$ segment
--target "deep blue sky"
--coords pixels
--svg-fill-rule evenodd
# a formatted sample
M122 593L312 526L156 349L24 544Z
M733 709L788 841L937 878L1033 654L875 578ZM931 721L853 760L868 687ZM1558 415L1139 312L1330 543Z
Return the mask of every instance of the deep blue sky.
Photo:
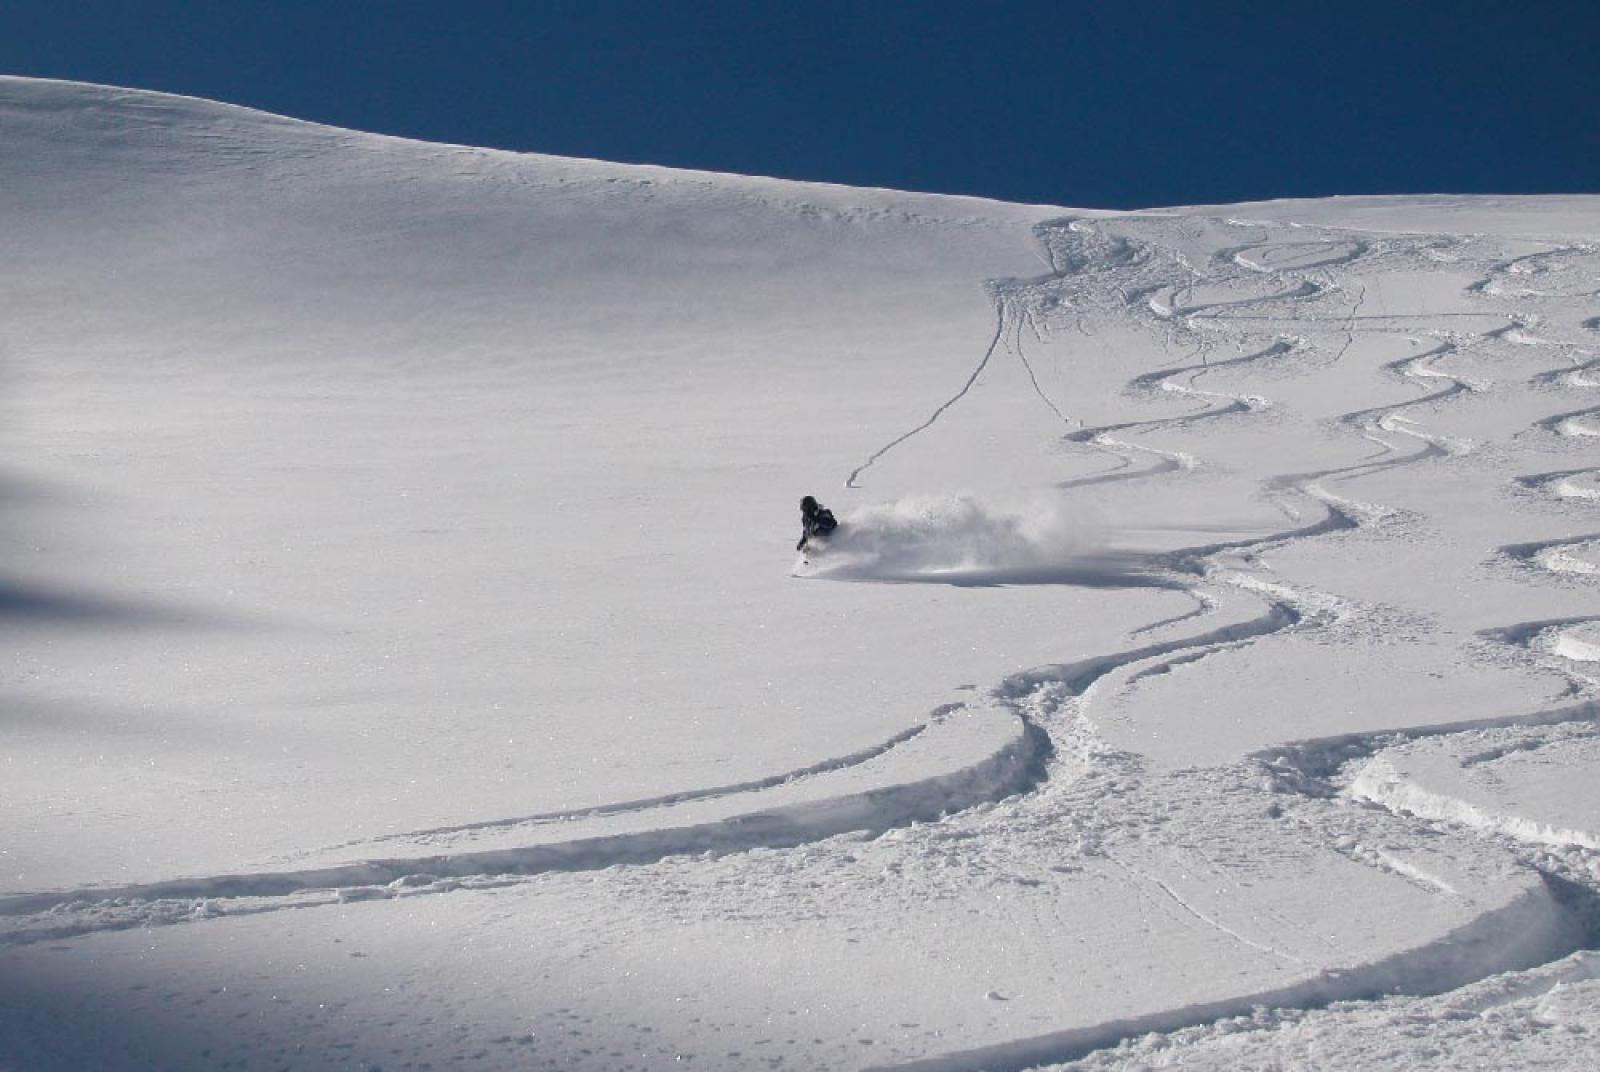
M14 0L0 5L0 72L69 78L185 93L364 130L549 153L1080 206L1127 207L1369 192L1600 192L1600 0L1461 2L1049 3L626 3L613 0L535 3L258 3L239 0L96 2Z

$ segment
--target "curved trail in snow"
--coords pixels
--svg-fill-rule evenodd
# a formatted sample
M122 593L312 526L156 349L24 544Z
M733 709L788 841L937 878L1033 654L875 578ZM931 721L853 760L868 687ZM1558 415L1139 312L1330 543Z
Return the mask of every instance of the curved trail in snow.
M1514 479L1519 487L1553 496L1558 499L1592 502L1600 499L1600 467L1529 474Z
M869 469L881 458L896 448L934 425L944 413L963 399L970 391L990 362L1000 344L1008 323L1007 313L1003 299L997 298L996 324L993 336L979 361L963 385L952 397L941 404L920 424L882 446L849 474L844 486L848 488L858 487L856 482L862 473Z
M1600 404L1577 410L1555 414L1537 421L1537 426L1545 431L1571 439L1600 437Z
M1119 456L1118 470L1060 482L1055 487L1063 490L1125 480L1146 478L1171 472L1198 468L1198 460L1186 452L1158 448L1117 438L1113 433L1184 429L1200 422L1247 414L1270 406L1266 399L1255 395L1235 395L1201 390L1195 385L1202 376L1219 369L1244 366L1294 354L1297 340L1280 339L1260 350L1234 358L1160 370L1138 376L1128 386L1129 392L1150 393L1159 390L1198 400L1202 405L1198 411L1171 417L1111 424L1079 429L1063 437L1066 442L1091 445ZM1136 453L1155 456L1159 460L1143 469L1133 468ZM1187 374L1186 383L1172 382Z
M1072 829L1140 886L1241 950L1282 963L1307 964L1274 937L1290 924L1271 918L1243 923L1202 902L1131 844L1113 843L1114 823L1165 821L1163 783L1146 775L1139 756L1109 750L1085 714L1096 697L1154 675L1288 633L1321 629L1367 610L1350 600L1238 571L1222 561L1377 526L1388 511L1330 493L1323 484L1448 456L1449 442L1405 422L1400 410L1449 401L1475 388L1433 367L1454 344L1391 361L1389 372L1412 384L1448 380L1438 392L1344 414L1338 422L1379 441L1384 453L1350 466L1269 477L1262 492L1293 505L1295 523L1276 532L1168 551L1155 564L1220 624L1008 675L985 699L947 711L870 749L767 778L591 808L414 831L333 848L356 856L344 863L0 898L0 913L17 921L9 940L27 941L97 930L490 886L546 871L650 863L671 856L810 844L844 831L904 829L908 843L951 828L998 846L1046 844ZM1333 974L1314 971L1288 985L896 1066L926 1069L1014 1068L1070 1059L1136 1035L1247 1013L1255 1005L1308 1007L1390 990L1446 990L1575 942L1537 889L1455 933ZM1206 345L1229 315L1257 303L1330 301L1334 287L1303 279L1236 302L1180 301L1176 259L1145 242L1076 220L1041 226L1051 274L996 284L996 330L964 385L919 425L886 444L849 474L850 486L882 456L912 440L965 397L1012 333L1022 362L1021 326L1052 315L1118 314ZM1579 703L1510 717L1289 743L1245 757L1236 766L1188 773L1244 799L1286 806L1309 842L1382 820L1350 806L1339 779L1398 740L1498 725L1539 725L1595 719L1594 703ZM1211 371L1300 355L1303 342L1280 337L1237 357L1142 373L1127 385L1133 394L1174 393L1200 402L1197 413L1074 431L1067 440L1156 455L1163 462L1074 482L1141 479L1194 467L1196 458L1101 438L1122 430L1163 431L1231 415L1244 419L1272 404L1264 398L1198 390L1194 383ZM965 766L891 784L828 792L824 782L867 774L962 724L1000 726ZM1280 272L1340 269L1371 255L1376 244L1308 242L1278 258L1266 240L1227 252L1227 270L1272 279ZM1438 886L1446 881L1396 857L1360 856L1359 862ZM1502 548L1514 560L1532 562L1598 535ZM1590 620L1573 618L1508 628L1507 642L1526 645L1534 636ZM1526 478L1530 488L1553 488L1596 471L1572 470ZM562 838L562 826L636 822L636 827ZM1403 434L1424 441L1416 452L1401 453L1377 433ZM1066 421L1027 365L1039 397ZM1193 616L1185 615L1137 631L1165 630ZM822 791L800 799L779 799L811 786ZM1460 959L1454 946L1478 950L1476 958ZM694 813L727 805L723 815Z
M1381 427L1383 419L1407 408L1420 407L1447 401L1477 389L1473 383L1438 371L1434 366L1436 361L1458 352L1457 344L1445 341L1425 351L1389 362L1382 368L1390 375L1412 382L1425 392L1420 396L1401 401L1349 412L1339 418L1340 423L1369 429L1374 426ZM1427 385L1429 380L1444 380L1446 385L1435 391L1429 391Z
M1047 744L1033 728L995 706L975 703L942 707L928 720L870 749L764 779L591 808L421 830L332 846L303 854L327 862L284 864L259 870L120 885L0 895L0 918L14 921L0 936L0 944L18 944L92 931L188 921L222 913L218 899L241 899L250 903L225 910L249 913L459 888L461 881L649 863L674 855L796 846L850 831L886 829L929 820L1025 790L1036 779ZM951 766L951 750L965 757Z
M1427 429L1403 413L1433 407L1483 389L1476 382L1442 371L1435 364L1463 348L1455 341L1390 362L1384 371L1421 389L1421 396L1350 412L1337 420L1380 446L1378 457L1335 469L1274 477L1263 484L1268 495L1292 495L1313 501L1325 511L1320 519L1260 540L1232 541L1174 552L1167 565L1207 583L1228 582L1268 601L1265 614L1234 627L1008 677L1001 693L1053 738L1052 776L1014 806L1013 823L1032 811L1066 818L1059 800L1072 797L1072 778L1096 774L1121 787L1138 780L1138 757L1107 752L1082 714L1093 690L1126 686L1171 667L1289 630L1312 629L1367 610L1342 599L1226 572L1216 558L1383 524L1398 511L1330 494L1318 481L1344 480L1465 453L1473 446ZM1136 1035L1245 1014L1261 1004L1305 1008L1385 993L1431 994L1453 990L1499 971L1537 965L1600 939L1579 920L1592 914L1595 897L1572 878L1532 864L1519 901L1473 920L1458 933L1362 966L1282 988L893 1066L908 1069L1005 1069L1068 1060ZM1594 721L1596 704L1587 702L1499 717L1292 743L1253 754L1240 766L1266 775L1284 799L1304 801L1293 814L1311 840L1324 841L1363 864L1455 897L1452 880L1388 851L1361 850L1357 839L1381 824L1377 816L1356 806L1337 778L1406 740L1475 732L1491 727L1561 726ZM1239 301L1198 301L1185 297L1192 285L1153 286L1134 278L1115 285L1132 316L1153 318L1192 338L1232 321L1250 304L1325 298L1330 288L1304 281ZM1115 431L1169 429L1217 416L1246 415L1266 400L1191 391L1204 405L1196 414L1077 430L1068 439L1109 448L1119 454L1119 469L1062 486L1140 479L1197 465L1189 456L1108 440ZM1248 949L1278 957L1279 949L1196 908L1154 874L1146 876L1117 858L1183 910ZM1070 255L1090 224L1072 220L1064 231L1065 256L1048 242L1055 274L1033 282L1047 290L1095 267L1094 258ZM1590 572L1587 566L1557 563L1555 556L1595 540L1593 536L1512 546L1505 552L1557 571ZM1121 236L1099 242L1098 249L1118 253L1117 266L1137 272L1161 261L1161 256ZM1594 470L1546 474L1539 486L1569 497L1586 498L1584 481ZM1228 249L1220 260L1251 271L1271 270L1272 258L1255 253L1269 242ZM1203 364L1141 375L1129 389L1178 388L1177 377L1207 368ZM1470 346L1512 341L1523 323L1513 316L1509 325L1482 332ZM1364 288L1342 321L1347 337L1334 360L1344 357L1354 343ZM1370 318L1383 330L1414 334L1411 314L1377 314ZM1012 292L1019 307L1060 308L1062 296ZM1554 431L1573 435L1570 419L1589 416L1587 410L1540 422ZM1348 265L1374 248L1359 242L1329 259ZM1402 454L1391 439L1397 435L1422 441L1420 449ZM1150 452L1163 460L1137 470L1132 453ZM1581 618L1552 623L1557 643ZM1414 818L1390 808L1401 829L1415 828ZM1276 356L1271 347L1235 361ZM1220 602L1212 597L1207 612L1216 613Z
M1497 553L1521 566L1545 571L1549 574L1570 577L1584 577L1600 579L1600 531L1583 535L1502 546ZM1588 548L1595 552L1590 558L1580 557L1572 552Z
M0 916L27 917L90 905L85 918L14 930L14 941L112 926L188 919L199 906L221 898L279 900L283 908L385 890L395 894L434 888L438 881L641 863L676 854L796 845L848 830L897 827L1013 794L1037 780L1040 761L1051 746L1041 732L1024 718L1002 734L967 766L857 793L823 794L793 805L767 803L762 795L789 791L889 759L948 724L961 712L941 711L926 725L913 728L872 749L764 779L569 812L550 813L408 832L316 851L312 856L355 856L335 863L0 897ZM1255 619L1069 667L1054 667L1026 679L1030 691L1054 674L1077 691L1122 665L1179 653L1191 660L1300 623L1304 615L1291 599L1263 598L1266 610ZM1136 267L1149 261L1148 247L1102 235L1075 222L1067 224L1069 239L1047 243L1056 280L1063 272L1091 270L1102 256L1111 264ZM998 308L995 333L965 385L922 424L884 447L852 474L852 479L884 453L928 427L968 392L1017 321L1015 296L1028 294L1029 281L1007 281L992 286ZM1166 555L1165 565L1180 576L1204 574L1203 557L1327 531L1319 525ZM644 828L561 838L562 828L583 821L638 820ZM731 806L732 812L707 818L677 817L714 802ZM1204 609L1210 599L1191 582L1152 578L1150 582L1192 591ZM1013 710L1021 677L996 690L1001 704ZM92 907L108 902L129 902L111 919ZM972 704L971 718L1001 718ZM1281 352L1273 346L1248 360Z
M1562 910L1512 911L1505 920L1481 918L1458 938L1396 954L1389 962L1275 990L892 1066L901 1069L936 1070L1003 1069L1070 1060L1136 1035L1204 1023L1264 1005L1306 1008L1383 992L1434 993L1455 989L1491 973L1562 955L1596 935L1582 936ZM1398 414L1405 409L1442 403L1479 388L1475 384L1439 371L1432 363L1457 349L1449 342L1390 363L1386 371L1410 382L1444 379L1447 386L1419 397L1348 413L1339 420L1377 442L1384 452L1377 459L1318 473L1285 475L1268 482L1268 488L1314 498L1327 510L1323 519L1260 541L1262 547L1363 527L1382 519L1393 511L1332 496L1315 482L1334 477L1345 479L1459 453L1465 446L1419 429ZM1328 777L1393 745L1397 739L1458 733L1493 725L1544 725L1596 719L1597 707L1592 703L1491 719L1289 744L1251 756L1248 762L1269 770L1280 790L1311 799L1339 799ZM1059 667L1042 668L1007 680L1007 691L1015 701L1054 689L1050 704L1078 707L1086 691L1111 671L1148 664L1127 678L1130 684L1169 665L1287 629L1315 626L1293 601L1283 600L1250 624L1195 641L1151 645ZM1203 410L1179 417L1082 429L1068 439L1127 449L1128 445L1109 440L1108 433L1134 428L1180 427L1197 420L1249 412L1255 406L1244 398L1194 392L1192 376L1184 393L1203 395ZM1227 551L1248 551L1256 541L1232 541L1175 553L1171 565L1206 578L1218 572L1210 560ZM1526 947L1514 939L1470 968L1452 962L1451 943L1475 943L1508 928L1528 940ZM1186 373L1203 374L1209 363L1142 374L1129 387L1137 391L1184 389L1173 381ZM1383 855L1365 862L1450 890L1448 885L1411 865ZM1156 316L1190 315L1236 303L1161 306L1151 301ZM1423 440L1422 449L1403 455L1377 433L1398 433ZM1570 539L1505 549L1531 557L1584 541ZM1222 251L1228 261L1256 270L1262 264L1245 257L1261 243ZM1129 473L1106 474L1088 480L1133 479L1181 468L1170 464ZM1283 342L1227 363L1244 363L1282 354L1293 347ZM1315 604L1322 613L1359 613L1336 598L1327 597ZM1298 288L1269 295L1265 300L1320 293L1317 288ZM1233 935L1245 945L1276 955L1277 951L1242 934ZM1368 247L1359 243L1343 264L1362 255ZM1568 626L1579 620L1540 624L1542 628ZM1353 327L1339 356L1347 352L1355 336ZM1579 474L1563 473L1550 476L1565 480ZM1032 715L1044 727L1050 720Z
M1600 622L1600 615L1581 615L1516 623L1506 626L1482 630L1477 634L1484 639L1541 657L1568 679L1574 692L1581 693L1585 688L1600 687L1600 680L1574 670L1572 665L1600 662L1600 630L1589 628Z

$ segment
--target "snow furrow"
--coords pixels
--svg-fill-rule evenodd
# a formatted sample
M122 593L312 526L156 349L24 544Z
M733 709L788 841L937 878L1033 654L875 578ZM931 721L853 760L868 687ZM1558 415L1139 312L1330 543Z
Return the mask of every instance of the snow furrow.
M1419 381L1426 378L1443 378L1450 381L1447 386L1439 390L1399 402L1348 412L1338 417L1339 423L1370 428L1383 418L1408 408L1427 405L1448 400L1472 388L1465 382L1432 369L1429 363L1435 359L1454 353L1457 349L1454 343L1445 342L1428 350L1389 363L1384 366L1384 372L1412 381Z
M1381 993L1441 993L1515 966L1529 966L1566 954L1578 940L1573 918L1541 890L1528 892L1514 909L1483 915L1451 938L1394 955L1381 964L1333 975L1317 984L1302 984L1229 1002L1195 1006L892 1067L912 1069L1004 1069L1072 1059L1146 1032L1202 1023L1263 1005L1304 1008ZM1282 541L1373 523L1391 513L1384 508L1351 503L1328 494L1311 481L1338 473L1346 478L1461 451L1461 443L1415 429L1396 413L1407 407L1441 402L1479 388L1473 383L1437 371L1426 362L1455 350L1450 343L1391 364L1391 370L1411 380L1439 377L1451 380L1447 388L1396 404L1345 414L1343 422L1423 439L1429 446L1411 455L1347 467L1342 470L1279 478L1279 486L1319 498L1329 510L1324 521L1279 536ZM1373 755L1398 739L1454 734L1491 725L1548 725L1596 716L1590 704L1501 719L1475 720L1409 729L1398 734L1350 735L1282 746L1259 753L1254 759L1275 772L1284 788L1316 798L1332 794L1325 781L1354 760ZM1133 674L1130 683L1205 655L1204 647L1167 653L1151 647L1011 680L1025 684L1052 678L1078 696L1109 670L1166 654L1175 656ZM1452 884L1406 859L1380 850L1377 857L1390 869L1450 893ZM1586 539L1503 548L1516 558L1535 559L1552 549L1590 541ZM1186 562L1199 572L1209 572L1206 560L1236 544L1190 549ZM1135 384L1147 390L1193 368L1145 373ZM1144 421L1079 431L1071 438L1086 442ZM1243 249L1228 251L1234 264L1260 271L1266 262L1245 258ZM1480 958L1464 955L1463 945L1496 944L1493 954ZM1573 844L1574 831L1541 831L1561 844ZM1153 878L1179 906L1187 907L1182 897ZM1169 308L1151 307L1160 316L1182 308L1175 300ZM1352 796L1377 802L1373 795L1354 790ZM1586 619L1538 624L1566 626ZM1517 636L1522 643L1542 630ZM1545 557L1546 568L1564 568Z
M1600 405L1574 411L1561 413L1544 418L1537 422L1538 427L1553 434L1571 439L1592 439L1600 436Z
M1519 647L1538 650L1551 654L1562 654L1562 639L1575 627L1600 622L1600 616L1590 615L1522 622L1507 626L1481 631L1479 635L1492 640Z
M1381 806L1395 812L1433 821L1442 821L1484 832L1504 834L1521 841L1561 848L1572 847L1600 850L1600 832L1561 827L1514 815L1496 814L1469 802L1431 791L1405 778L1381 755L1368 762L1357 772L1348 789L1351 798Z
M1526 568L1545 571L1550 574L1563 577L1600 577L1600 532L1578 536L1501 546L1497 551L1498 555ZM1589 557L1582 556L1581 551L1590 551Z
M931 723L913 726L881 743L845 756L830 758L804 767L758 779L591 807L432 828L381 836L366 844L457 834L516 826L532 826L551 823L567 823L585 819L665 808L680 804L760 791L843 770L871 761L926 731ZM944 713L935 713L934 721L938 721Z
M1082 696L1097 682L1114 671L1147 660L1183 652L1193 659L1298 625L1304 615L1288 602L1269 602L1266 610L1257 617L1192 636L1071 662L1038 667L1008 676L998 689L999 695L1015 700L1046 686L1060 685L1072 696Z
M1527 713L1417 725L1373 734L1343 734L1290 742L1256 752L1250 757L1276 778L1284 778L1290 786L1308 781L1324 781L1335 777L1342 768L1354 762L1367 760L1387 747L1423 738L1446 736L1494 728L1554 726L1564 723L1590 722L1600 718L1600 702L1586 702Z
M1535 887L1502 908L1486 913L1437 941L1413 947L1376 962L1326 970L1317 977L1232 998L1209 1001L926 1059L874 1066L875 1072L1015 1072L1042 1065L1068 1062L1129 1039L1249 1014L1255 1009L1318 1009L1339 1001L1371 999L1387 995L1430 995L1449 992L1497 972L1531 968L1569 954L1575 942L1573 924L1544 890Z
M1591 501L1600 499L1600 469L1586 468L1525 475L1516 478L1517 485L1527 489L1546 493L1560 499Z
M1059 482L1055 485L1060 491L1134 480L1142 480L1169 473L1196 468L1199 463L1193 455L1178 451L1169 451L1116 439L1107 433L1092 437L1088 442L1107 451L1118 463L1114 470ZM1150 456L1157 460L1140 468L1135 468L1132 458L1141 454Z
M1302 271L1346 265L1364 256L1371 248L1368 242L1352 239L1335 241L1288 242L1260 242L1249 245L1222 250L1213 256L1213 262L1223 258L1249 270L1264 273L1287 271Z
M920 748L924 755L905 757L887 770L859 770L858 788L815 780L769 787L770 800L757 793L681 801L638 816L623 812L579 814L564 823L488 824L337 846L317 854L338 861L322 865L0 897L0 916L9 918L0 943L19 944L63 933L157 922L188 922L231 911L228 901L243 900L242 910L255 913L272 909L262 900L276 898L283 909L305 906L307 893L360 898L440 889L438 881L599 869L621 864L645 864L670 856L795 846L850 831L879 831L931 819L1019 792L1035 782L1049 742L1005 708L978 705L947 714L901 745L901 750ZM410 853L354 856L356 850L406 840ZM494 847L473 847L488 835ZM895 757L895 749L874 758Z

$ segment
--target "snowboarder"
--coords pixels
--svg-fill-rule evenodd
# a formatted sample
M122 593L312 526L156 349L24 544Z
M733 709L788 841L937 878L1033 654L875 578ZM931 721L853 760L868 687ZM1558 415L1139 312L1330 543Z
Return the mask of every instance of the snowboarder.
M802 536L796 547L797 551L806 551L812 538L824 538L836 529L837 522L831 511L821 505L814 497L807 495L801 501L803 531Z

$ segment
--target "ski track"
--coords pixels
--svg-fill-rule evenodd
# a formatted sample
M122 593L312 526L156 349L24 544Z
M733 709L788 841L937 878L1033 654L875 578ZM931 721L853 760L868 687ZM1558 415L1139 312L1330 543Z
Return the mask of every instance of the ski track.
M1405 409L1440 404L1481 387L1438 370L1432 362L1457 351L1455 343L1447 342L1390 363L1384 371L1421 386L1426 379L1446 379L1447 386L1412 399L1345 414L1339 421L1381 445L1381 458L1336 470L1278 477L1267 488L1317 498L1328 510L1323 520L1258 541L1238 541L1188 549L1172 556L1172 566L1204 575L1213 572L1208 560L1222 553L1320 536L1382 521L1394 511L1331 496L1315 482L1327 478L1351 479L1388 468L1464 453L1471 446L1420 430L1398 414ZM1202 1005L893 1066L906 1070L1007 1069L1071 1060L1138 1035L1201 1024L1263 1006L1307 1008L1385 991L1369 978L1351 978L1321 987L1293 986L1281 991ZM1352 735L1287 745L1250 758L1277 776L1280 787L1307 796L1336 799L1338 792L1325 786L1331 756L1336 770L1406 740L1428 735L1464 733L1488 725L1550 725L1597 718L1593 703L1484 721L1421 727L1398 734ZM1009 680L1013 690L1054 680L1079 696L1112 669L1145 664L1126 679L1128 685L1204 657L1225 643L1245 643L1285 628L1315 626L1289 604L1277 602L1266 615L1231 635L1209 637L1212 643L1153 645L1065 667L1036 671ZM1193 379L1215 367L1242 364L1292 352L1295 343L1281 339L1265 349L1214 365L1208 362L1139 375L1129 386L1134 391L1174 390L1203 399L1203 410L1180 417L1080 429L1067 440L1130 449L1109 434L1130 429L1176 428L1202 419L1248 412L1266 401L1196 391ZM1252 304L1248 302L1162 305L1151 300L1150 310L1163 319ZM1275 956L1274 948L1237 933L1190 907L1161 880L1146 876L1176 903L1250 947ZM1526 645L1532 637L1593 619L1571 619L1509 628L1506 639ZM1386 853L1374 863L1448 892L1450 885ZM1091 477L1062 486L1147 477L1192 466L1170 464ZM1248 256L1265 242L1221 251L1215 257L1258 272L1268 263ZM1517 558L1532 559L1551 548L1595 540L1589 537L1501 549ZM1404 434L1424 441L1423 449L1401 456L1379 432ZM1347 338L1337 357L1343 357L1353 344L1362 290L1346 322ZM1322 293L1321 288L1301 286L1259 299L1309 298ZM1442 971L1438 991L1454 989L1476 980ZM1339 263L1348 265L1371 247L1357 242ZM1566 480L1591 470L1546 475L1545 480ZM1330 597L1324 601L1350 614L1357 611ZM1412 961L1427 961L1429 951L1411 951ZM1132 469L1132 456L1122 456L1121 470ZM1479 336L1484 342L1500 336L1504 330ZM1187 373L1188 385L1172 382ZM1551 427L1573 414L1550 419Z
M1585 468L1524 475L1516 478L1515 483L1521 488L1546 494L1562 500L1574 500L1582 502L1591 502L1600 498L1600 468Z
M958 392L935 409L925 421L882 446L849 474L844 484L845 488L856 488L859 477L880 459L902 444L934 425L944 413L964 398L970 391L992 359L1008 326L1008 310L1003 297L996 297L996 324L994 334L980 360Z
M1173 417L1120 423L1080 429L1065 435L1065 442L1091 445L1108 450L1119 457L1123 468L1131 468L1133 452L1154 455L1159 461L1143 469L1120 473L1098 475L1060 483L1057 488L1079 487L1116 480L1142 478L1179 470L1191 470L1198 466L1197 460L1186 453L1160 449L1115 438L1111 433L1182 429L1199 422L1250 413L1270 406L1266 399L1254 395L1240 396L1200 390L1193 385L1199 377L1216 369L1239 366L1291 354L1296 349L1293 342L1281 340L1257 352L1219 362L1184 366L1143 375L1130 382L1129 391L1149 393L1159 389L1199 400L1202 406L1198 411ZM1189 374L1188 384L1169 382L1185 374Z
M731 795L753 793L863 764L920 735L960 705L935 711L929 723L914 726L870 748L765 778L674 793L631 801L609 803L589 808L540 813L526 816L431 828L400 834L383 835L366 842L350 842L349 845L382 843L405 839L431 837L510 827L569 822L588 818L659 809L693 801L714 799Z
M1020 721L998 749L956 770L932 773L912 781L787 803L763 804L762 793L859 767L949 725L968 705L946 705L929 720L876 747L787 774L742 784L590 809L408 832L318 850L320 855L406 842L413 851L399 856L368 855L331 865L181 878L167 881L0 896L0 918L14 921L0 943L19 944L95 930L187 921L234 911L216 902L243 898L245 913L459 888L459 881L650 863L669 856L795 846L852 831L884 829L924 821L1019 792L1037 779L1046 744L1034 728ZM643 829L535 842L532 836L551 826L650 811L660 812ZM719 798L735 798L734 814L698 821L678 819L672 809ZM472 837L489 832L520 834L526 843L472 850ZM433 853L418 851L436 844L463 843L468 847ZM1015 717L1003 712L985 712L971 704L970 717Z
M1509 545L1498 548L1498 555L1510 560L1519 566L1563 578L1587 578L1600 579L1600 556L1594 563L1572 555L1569 549L1582 548L1593 548L1600 553L1600 532L1579 536Z
M1358 427L1370 434L1373 430L1382 428L1383 419L1409 408L1427 406L1452 399L1475 388L1466 382L1438 371L1431 365L1435 360L1457 352L1457 347L1452 342L1444 342L1431 349L1390 362L1383 367L1384 372L1421 386L1427 379L1444 379L1449 383L1440 390L1425 393L1419 397L1346 413L1338 419L1341 424Z
M1194 617L1217 615L1233 596L1261 606L1253 617L1187 635L1009 675L989 697L1022 726L1006 746L964 768L914 784L831 798L790 809L759 807L762 793L858 768L937 730L957 709L940 709L926 722L869 749L771 777L633 801L396 834L340 848L368 848L671 810L689 803L748 798L755 807L731 818L627 834L434 855L376 856L340 865L0 897L0 915L13 924L1 941L19 943L112 929L508 884L542 871L648 863L677 855L802 845L850 830L878 831L934 820L1049 826L1077 801L1071 787L1088 770L1125 789L1141 778L1139 758L1105 749L1082 714L1098 689L1129 687L1148 677L1286 632L1317 629L1369 611L1347 600L1225 568L1218 559L1377 526L1395 511L1331 494L1321 485L1461 453L1461 445L1413 426L1400 412L1447 402L1479 387L1435 367L1459 347L1446 341L1387 364L1386 373L1425 390L1423 396L1349 412L1337 420L1380 445L1380 457L1337 469L1276 476L1262 486L1269 496L1312 503L1322 516L1268 535L1191 547L1168 553L1160 564L1195 598L1199 609L1134 631L1153 633ZM1039 398L1065 423L1073 422L1043 390L1025 353L1021 330L1046 331L1051 319L1121 316L1173 338L1197 340L1202 356L1217 329L1236 332L1243 355L1143 373L1126 386L1134 396L1174 393L1200 402L1196 413L1074 430L1064 440L1104 448L1119 460L1117 470L1061 483L1062 488L1186 472L1201 464L1189 454L1125 442L1113 434L1181 429L1200 421L1249 416L1272 404L1265 398L1199 390L1194 384L1209 372L1304 354L1305 340L1284 336L1247 348L1255 306L1329 301L1343 290L1332 277L1371 258L1443 249L1437 239L1390 240L1349 236L1275 244L1262 224L1262 240L1219 250L1207 264L1224 278L1202 280L1211 287L1244 275L1274 284L1270 291L1238 299L1195 302L1190 295L1199 274L1180 255L1111 228L1122 221L1063 219L1036 228L1050 271L1039 278L994 281L995 332L962 387L918 425L886 443L848 474L849 488L883 456L910 442L966 396L1003 346L1021 361ZM1394 991L1417 992L1417 979L1432 978L1441 993L1484 976L1451 960L1449 939L1346 971L1311 976L1283 987L895 1065L904 1070L1013 1069L1071 1060L1139 1035L1204 1024L1261 1006L1307 1008ZM1401 806L1349 793L1354 775L1401 742L1503 726L1534 727L1600 720L1600 705L1588 702L1497 718L1291 742L1250 755L1239 766L1263 774L1286 800L1344 807L1343 819L1359 825L1361 799L1399 816ZM1113 861L1183 912L1262 955L1299 964L1301 960L1195 906L1161 876L1113 855ZM1592 616L1519 623L1480 634L1535 659L1566 629L1600 620ZM1537 275L1584 247L1559 247L1497 262L1469 291L1482 298L1505 296L1504 275ZM1502 546L1498 556L1558 573L1561 551L1600 542L1598 534ZM1597 498L1592 468L1519 477L1524 489L1580 500ZM1343 358L1360 331L1412 332L1407 314L1359 315L1365 292L1341 316L1325 318L1344 327ZM1361 860L1447 891L1445 881L1395 857ZM1595 407L1547 417L1538 426L1571 436L1571 422L1600 414ZM1508 918L1475 920L1473 933L1521 927L1523 915L1508 909ZM1421 449L1401 455L1384 434L1420 438ZM1010 810L990 818L974 805L1006 799ZM1485 819L1482 828L1516 839L1519 831ZM1161 218L1146 216L1127 225L1160 230ZM1502 342L1509 328L1477 337ZM1582 326L1600 332L1600 316ZM1139 454L1158 461L1137 468Z
M1484 640L1508 646L1549 667L1567 680L1570 694L1581 695L1600 688L1600 679L1579 668L1600 660L1600 637L1585 636L1586 627L1600 621L1600 615L1530 621L1481 631L1477 634Z
M1583 438L1592 439L1600 436L1600 406L1594 406L1574 411L1556 414L1539 420L1536 425L1545 431L1568 438Z

